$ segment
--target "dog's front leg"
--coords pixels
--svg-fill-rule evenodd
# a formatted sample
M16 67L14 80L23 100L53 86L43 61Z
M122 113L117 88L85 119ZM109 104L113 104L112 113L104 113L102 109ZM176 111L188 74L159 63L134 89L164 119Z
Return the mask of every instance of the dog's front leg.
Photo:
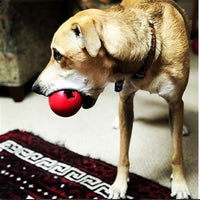
M126 94L121 93L120 95L119 110L120 131L120 153L116 179L110 189L110 194L109 198L117 199L120 198L126 198L126 193L128 185L127 182L128 182L129 166L129 158L128 154L131 135L132 131L133 117L133 100L134 94L124 95Z
M187 199L190 197L190 193L188 189L184 175L183 168L183 159L182 140L183 118L183 102L181 99L179 102L173 103L169 103L170 114L171 128L173 136L173 146L174 150L172 162L172 191L171 195L172 197L176 197L178 199Z

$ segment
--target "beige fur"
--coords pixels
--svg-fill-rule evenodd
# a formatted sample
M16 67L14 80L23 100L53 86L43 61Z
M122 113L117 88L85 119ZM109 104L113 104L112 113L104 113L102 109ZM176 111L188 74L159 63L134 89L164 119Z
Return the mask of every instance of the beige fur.
M33 86L33 90L44 95L48 96L54 92L63 89L72 89L77 90L83 95L83 107L88 108L92 106L105 87L107 82L124 80L124 85L123 89L120 93L119 112L120 126L120 153L117 176L110 190L110 198L124 198L127 190L127 185L129 166L129 160L128 153L133 121L133 99L137 90L145 90L160 95L168 102L170 114L171 128L173 135L173 144L174 152L172 162L172 196L176 196L176 198L188 198L190 194L184 176L182 146L183 112L183 105L182 96L188 81L189 71L189 47L188 38L189 34L187 17L183 9L171 0L123 0L121 5L113 7L104 11L96 9L91 9L80 12L68 20L58 29L53 38L51 46L52 52L52 56L49 63L37 80ZM143 65L151 46L151 28L148 20L152 20L155 28L156 38L156 53L153 63L143 79L135 79L131 78ZM84 97L88 97L84 102Z

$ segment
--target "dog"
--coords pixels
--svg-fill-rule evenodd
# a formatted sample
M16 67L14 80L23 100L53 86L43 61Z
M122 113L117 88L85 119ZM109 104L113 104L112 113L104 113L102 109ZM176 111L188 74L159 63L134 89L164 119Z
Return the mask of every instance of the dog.
M115 82L115 89L119 94L120 98L119 103L120 139L120 153L116 179L110 189L110 193L109 198L125 198L128 185L129 162L129 158L128 154L134 117L133 108L133 99L137 90L143 90L157 94L165 99L169 106L169 115L173 140L172 175L171 192L171 196L180 199L188 199L190 195L184 175L182 141L183 119L184 105L182 97L188 81L190 64L189 45L189 25L187 16L184 10L172 0L123 0L120 5L114 6L106 10L90 9L79 12L62 24L55 33L51 45L52 55L48 64L33 85L33 89L36 93L48 96L57 91L65 89L76 90L82 95L83 102L82 107L86 109L91 108L95 103L98 97L103 91L108 82Z

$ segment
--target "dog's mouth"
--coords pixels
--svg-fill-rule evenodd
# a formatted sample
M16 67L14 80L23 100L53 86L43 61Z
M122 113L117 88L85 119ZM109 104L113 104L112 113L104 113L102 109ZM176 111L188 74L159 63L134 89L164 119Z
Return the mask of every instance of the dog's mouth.
M88 109L94 106L96 102L96 101L97 100L92 97L81 92L77 91L81 95L82 101L82 108L87 109ZM68 98L72 98L73 96L72 91L76 91L74 90L66 90L69 92L66 92L67 99ZM54 93L61 91L62 90L57 90L59 91L55 91L49 95L47 96L49 97ZM65 90L67 89L62 89Z
M56 90L49 92L48 87L43 87L42 89L38 83L34 83L33 87L32 85L32 90L38 94L45 95L46 97L50 97L53 93L63 90L67 90L72 91L71 89L61 88L63 89ZM88 109L94 106L96 102L97 99L93 98L92 96L88 95L81 91L75 90L75 91L79 92L82 98L82 106L84 109Z
M96 100L92 97L84 94L80 92L78 93L81 95L82 101L82 108L87 109L88 109L94 106L96 102ZM67 90L65 93L67 98L69 99L74 97L72 91L75 91L73 90ZM57 90L56 92L58 92Z

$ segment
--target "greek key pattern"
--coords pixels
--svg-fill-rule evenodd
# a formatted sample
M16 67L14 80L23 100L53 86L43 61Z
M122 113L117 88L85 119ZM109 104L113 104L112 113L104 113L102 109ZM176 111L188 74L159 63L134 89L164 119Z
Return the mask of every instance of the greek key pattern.
M51 173L55 175L63 177L66 179L84 186L95 193L102 196L102 197L107 198L109 193L110 184L107 183L98 178L78 169L74 167L50 158L46 157L40 153L34 151L19 144L14 141L10 140L7 140L7 141L0 143L0 153L3 149L4 150L29 163L35 166ZM127 198L132 199L132 196Z

